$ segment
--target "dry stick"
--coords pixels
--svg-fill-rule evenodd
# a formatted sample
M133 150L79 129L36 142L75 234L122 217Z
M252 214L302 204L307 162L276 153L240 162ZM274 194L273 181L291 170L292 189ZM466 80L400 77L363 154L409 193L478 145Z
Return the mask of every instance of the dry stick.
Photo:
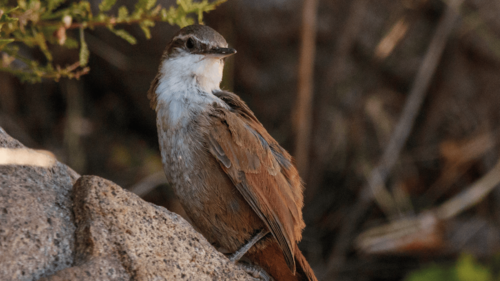
M143 197L153 190L159 185L162 184L166 184L167 182L165 175L163 171L158 171L142 179L137 183L127 189L140 197Z
M313 73L316 39L316 22L317 0L304 0L302 19L301 47L300 52L298 78L298 93L295 107L296 117L296 138L295 153L296 165L302 177L305 178L307 173L311 130L311 119L313 88Z
M127 71L131 69L133 64L130 60L127 55L124 54L115 48L99 38L94 36L90 33L86 33L85 38L93 54L95 54L105 60L110 64L113 65L122 71Z
M344 226L341 230L335 244L335 249L328 261L326 277L330 278L336 274L345 261L345 255L351 244L351 237L361 217L365 214L371 203L375 193L384 188L384 183L390 171L393 167L410 133L417 115L425 96L426 91L434 74L447 40L458 17L457 9L464 0L456 0L450 2L436 30L423 61L420 67L402 113L401 117L387 146L380 162L372 172L366 185L362 189L359 200L344 220Z
M366 8L368 0L354 0L351 5L348 18L344 24L344 28L340 33L333 53L333 57L329 67L326 72L326 74L322 80L323 84L319 92L324 94L332 91L335 85L346 78L346 59L356 39L358 34L362 27L363 18L365 17ZM323 140L319 144L315 143L313 148L317 165L310 168L311 173L308 173L308 178L302 178L308 182L305 191L305 199L310 201L315 196L319 186L319 182L324 172L327 161L328 151L331 151L333 142L329 139L325 141L325 136L324 132L317 132L315 137ZM328 120L327 115L327 109L320 106L320 120ZM324 96L320 101L320 105L329 104L328 96Z
M66 123L64 129L64 143L67 155L68 155L68 164L74 169L79 172L84 171L87 160L82 143L81 136L78 132L80 129L83 112L83 101L82 103L83 96L80 90L81 88L80 82L73 80L65 80L61 85L62 90L66 96L67 111L66 112Z
M444 203L435 211L438 218L443 220L451 218L481 201L486 196L500 183L500 161L498 161L494 167L485 175L480 179L474 183L468 188L459 194Z
M346 58L353 45L362 26L363 19L366 14L367 4L368 0L356 0L352 2L349 11L349 16L344 24L344 28L341 32L338 38L338 41L335 46L334 57L327 72L326 78L324 82L323 92L327 92L333 88L338 82L346 78L344 74L346 70Z
M417 243L422 246L426 245L431 248L436 249L441 246L443 237L439 226L442 221L449 219L464 211L480 202L496 187L500 185L500 159L490 171L459 194L453 197L438 207L422 213L415 217L405 217L381 226L374 227L362 232L356 239L356 247L365 254L375 254L404 252L408 245Z

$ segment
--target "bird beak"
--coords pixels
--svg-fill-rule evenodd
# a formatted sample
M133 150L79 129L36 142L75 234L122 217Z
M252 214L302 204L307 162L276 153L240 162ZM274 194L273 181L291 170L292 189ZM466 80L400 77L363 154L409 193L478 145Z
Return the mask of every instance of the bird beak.
M211 56L213 56L219 58L223 58L228 57L238 52L235 49L231 48L212 48L214 49L210 49L207 53L206 51L206 55Z

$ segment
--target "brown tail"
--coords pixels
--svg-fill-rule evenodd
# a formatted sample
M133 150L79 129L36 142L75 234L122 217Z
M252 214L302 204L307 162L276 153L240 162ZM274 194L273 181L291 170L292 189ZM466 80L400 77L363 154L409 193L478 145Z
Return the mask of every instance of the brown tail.
M246 255L251 261L261 267L277 281L317 281L313 271L305 258L297 247L295 252L296 268L295 276L287 265L282 252L277 243L269 243L271 244L261 250L250 252Z
M296 266L296 271L297 271L296 275L300 275L303 276L301 280L317 281L317 279L312 269L300 250L299 250L297 246L295 254Z

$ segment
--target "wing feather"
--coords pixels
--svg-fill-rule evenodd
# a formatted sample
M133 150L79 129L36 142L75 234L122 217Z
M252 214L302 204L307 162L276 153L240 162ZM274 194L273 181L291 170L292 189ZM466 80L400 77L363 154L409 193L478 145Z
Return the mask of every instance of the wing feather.
M207 143L211 154L219 161L222 168L251 207L272 233L283 252L288 267L295 273L295 262L294 255L296 244L301 238L301 231L304 227L301 210L303 205L302 184L295 168L292 164L290 155L284 151L267 132L244 103L232 93L224 93L223 100L231 106L231 110L215 107L213 112L210 116L210 128Z

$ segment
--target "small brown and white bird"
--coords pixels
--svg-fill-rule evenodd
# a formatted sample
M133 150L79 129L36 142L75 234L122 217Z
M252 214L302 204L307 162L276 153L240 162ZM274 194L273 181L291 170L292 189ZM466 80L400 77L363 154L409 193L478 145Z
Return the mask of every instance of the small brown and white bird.
M181 203L191 220L209 241L233 254L230 259L236 262L242 258L261 268L276 280L317 280L313 272L297 245L301 238L301 233L305 225L302 217L303 197L303 185L291 157L270 135L248 107L237 95L220 89L225 58L236 53L221 35L211 28L203 25L192 25L179 30L168 45L162 58L158 73L148 92L151 106L157 113L157 127L163 165L168 182L172 185Z

